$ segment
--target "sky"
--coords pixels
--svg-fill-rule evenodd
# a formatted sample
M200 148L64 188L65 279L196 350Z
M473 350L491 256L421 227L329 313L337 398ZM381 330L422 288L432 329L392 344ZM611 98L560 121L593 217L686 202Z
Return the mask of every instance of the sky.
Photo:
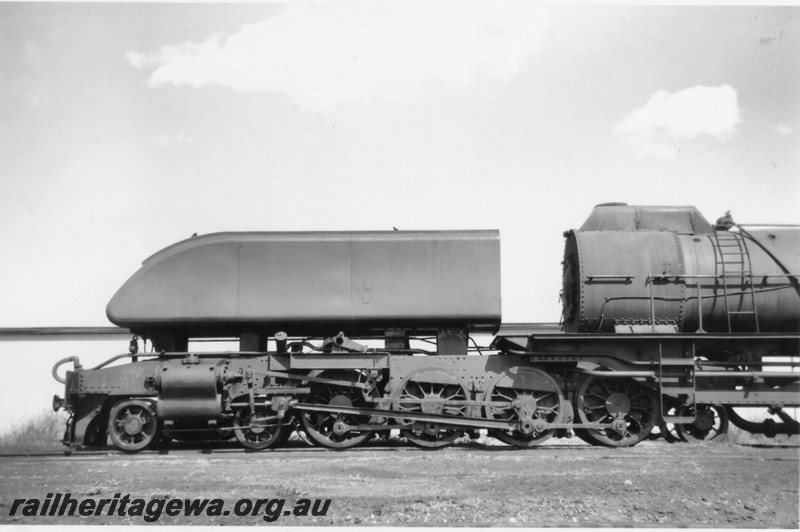
M558 322L563 231L581 225L595 204L619 200L634 205L695 205L711 221L729 209L739 223L799 223L800 117L800 9L796 7L543 6L528 2L387 2L241 4L128 4L0 3L0 250L0 327L108 325L104 306L147 256L196 232L428 229L500 229L502 244L503 319L507 322ZM48 368L59 358L74 354L95 362L127 349L127 342L0 342L0 358L13 383L0 391L0 430L49 404L49 396L60 391Z

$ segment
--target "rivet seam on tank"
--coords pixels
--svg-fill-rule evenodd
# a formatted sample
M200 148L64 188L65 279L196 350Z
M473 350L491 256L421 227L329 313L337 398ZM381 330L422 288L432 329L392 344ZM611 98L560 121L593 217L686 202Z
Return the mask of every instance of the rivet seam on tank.
M578 271L576 277L578 280L578 286L580 294L579 319L578 331L583 331L583 328L586 323L586 319L584 315L585 309L585 292L580 281L582 278L581 272L582 258L582 246L577 231L573 231L576 243L577 255L576 267Z
M684 324L685 300L685 283L678 283L681 298L679 305L680 305L677 323L679 330L683 330ZM678 265L679 269L677 273L679 275L685 274L685 270L683 248L681 247L677 232L673 232L673 236L678 252Z

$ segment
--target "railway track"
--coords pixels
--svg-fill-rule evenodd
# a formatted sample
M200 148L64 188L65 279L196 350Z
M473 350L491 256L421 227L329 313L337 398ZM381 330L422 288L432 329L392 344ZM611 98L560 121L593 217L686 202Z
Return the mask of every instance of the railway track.
M202 455L217 457L240 457L251 459L275 455L283 456L340 455L340 451L314 445L297 437L282 446L263 451L244 449L234 442L207 442L196 443L174 442L164 448L148 449L134 453L126 453L112 446L82 450L70 450L69 455L71 460L91 458L107 459L150 457ZM579 439L555 440L542 444L532 449L521 449L497 443L483 436L480 441L456 443L443 450L434 451L410 445L399 439L368 443L354 449L348 449L347 453L367 454L382 453L421 453L427 456L433 456L441 452L465 453L480 452L504 454L518 453L522 456L561 453L577 453L591 450L591 454L601 454L606 450L609 457L617 456L615 449L589 445ZM734 455L742 449L798 450L797 444L791 441L782 443L758 444L711 444L717 455L726 449ZM15 450L7 451L0 450L0 460L12 460L22 458L64 459L65 450L49 449L22 451ZM662 441L651 441L645 445L669 449L673 457L681 453L672 447L682 448L687 459L693 459L698 451L708 447L682 442L673 444ZM639 455L628 453L628 457L634 458ZM647 452L640 456L647 458Z
M234 447L179 446L168 450L127 454L109 450L75 452L68 460L55 452L29 456L0 455L0 522L22 524L145 524L140 516L41 517L9 516L10 503L17 498L44 498L47 493L71 493L72 497L98 499L122 496L171 499L221 498L228 507L239 499L280 498L291 504L300 499L331 499L330 510L325 517L283 518L275 524L303 526L319 525L530 526L622 526L798 528L798 448L755 448L730 444L694 445L649 441L630 448L608 448L579 444L547 443L532 451L505 446L454 445L435 452L408 446L366 445L343 453L315 447L283 448L253 454ZM259 516L238 516L161 518L161 524L246 525L263 523Z

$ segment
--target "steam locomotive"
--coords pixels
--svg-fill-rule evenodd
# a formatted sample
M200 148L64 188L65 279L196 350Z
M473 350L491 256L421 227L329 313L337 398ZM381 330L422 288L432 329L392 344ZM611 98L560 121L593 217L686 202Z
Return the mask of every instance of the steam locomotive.
M693 207L630 206L619 203L598 205L580 229L565 232L561 327L501 323L499 232L495 231L396 231L388 232L220 233L190 238L155 253L119 290L107 306L108 319L134 334L129 350L89 370L74 356L57 362L52 375L65 385L65 398L54 397L54 407L70 411L64 443L71 448L104 445L109 440L119 449L132 453L166 440L197 437L236 438L246 449L261 450L278 445L297 429L315 445L342 450L397 431L410 443L427 448L443 447L480 430L511 446L533 447L552 437L577 436L593 445L630 446L647 438L656 426L665 437L694 441L723 438L730 422L753 433L798 433L798 425L782 408L800 406L800 372L795 371L800 341L800 226L737 226L728 215L711 224ZM782 420L754 423L741 418L733 407L767 407ZM238 339L238 351L201 352L191 347L199 340ZM491 344L480 347L474 337L491 335ZM73 367L62 377L58 368L70 362Z

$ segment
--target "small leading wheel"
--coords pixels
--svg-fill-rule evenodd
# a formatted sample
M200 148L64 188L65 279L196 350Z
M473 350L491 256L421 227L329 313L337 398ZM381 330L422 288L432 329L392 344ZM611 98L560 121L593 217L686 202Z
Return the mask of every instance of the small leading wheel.
M555 380L546 373L534 368L510 368L499 377L488 389L485 396L488 403L493 403L486 406L486 418L519 423L522 415L522 425L519 429L497 430L490 431L490 435L507 444L524 448L536 446L549 439L555 431L543 429L543 424L556 422L560 417L561 402L562 396L558 385Z
M451 416L465 416L467 407L466 402L468 397L467 392L460 383L458 377L445 370L432 368L418 370L410 375L392 396L393 409L402 412L432 414ZM414 445L425 448L440 448L451 444L463 434L463 430L448 424L424 421L413 421L398 419L403 424L411 424L412 428L401 430L401 435Z
M591 376L586 378L576 392L576 414L581 423L612 423L615 427L602 429L581 429L577 434L587 442L613 447L631 446L647 438L655 424L657 416L657 403L646 388L633 379Z
M132 453L140 451L146 448L155 440L158 433L158 422L155 410L152 402L145 400L137 400L132 399L119 402L112 408L109 414L108 433L113 444L122 451Z
M694 416L695 420L693 423L676 425L676 429L681 438L688 442L720 441L724 440L727 434L729 424L727 411L721 406L710 404L699 404L695 405L683 405L679 411L679 416Z
M354 447L366 441L373 435L372 431L355 429L358 425L375 424L379 422L369 416L346 413L303 411L300 420L303 427L312 442L321 446L336 449L344 449ZM356 370L327 370L311 374L315 378L329 379L337 382L327 383L309 382L310 392L307 403L351 408L374 408L368 399L378 396L378 391L375 387L367 388L357 386L367 382L368 378L363 372Z
M233 422L233 431L237 440L246 448L254 450L263 450L268 448L277 443L280 439L283 432L283 426L280 420L274 417L261 417L252 415L249 407L243 407L236 410Z

